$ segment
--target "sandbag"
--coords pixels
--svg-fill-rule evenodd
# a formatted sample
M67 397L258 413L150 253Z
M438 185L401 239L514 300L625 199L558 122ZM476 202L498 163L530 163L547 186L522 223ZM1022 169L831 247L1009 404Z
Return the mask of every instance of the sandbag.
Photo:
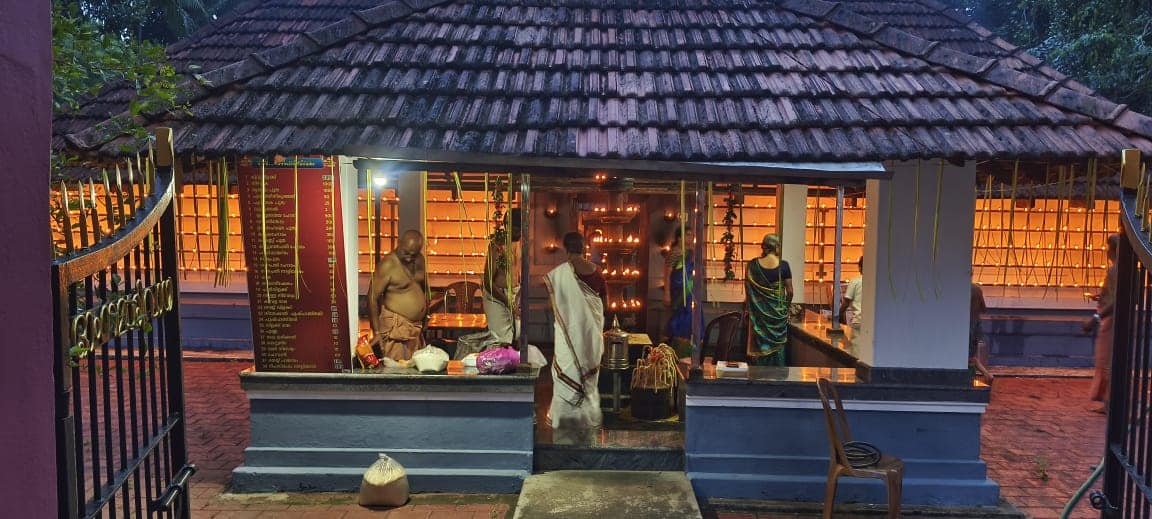
M369 467L364 475L359 495L359 505L364 506L400 506L408 502L410 489L405 470L399 463L385 454L381 453L378 460Z

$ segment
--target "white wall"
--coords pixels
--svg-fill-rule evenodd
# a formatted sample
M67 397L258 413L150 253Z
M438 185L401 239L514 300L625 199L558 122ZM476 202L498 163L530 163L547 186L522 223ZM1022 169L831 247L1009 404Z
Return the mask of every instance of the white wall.
M975 200L975 163L968 163L959 167L945 162L940 176L940 161L890 163L892 180L868 180L867 185L867 226L865 238L864 279L873 281L864 283L862 303L864 318L861 325L859 353L861 360L876 367L963 369L967 367L972 246Z
M423 227L425 220L425 200L423 200L423 172L403 172L398 175L396 190L399 201L398 206L398 230L401 235L406 231L413 230L423 232Z
M804 303L806 299L806 291L804 286L805 258L805 235L807 219L807 203L808 185L782 184L777 193L777 232L782 242L782 259L788 262L793 275L794 303Z

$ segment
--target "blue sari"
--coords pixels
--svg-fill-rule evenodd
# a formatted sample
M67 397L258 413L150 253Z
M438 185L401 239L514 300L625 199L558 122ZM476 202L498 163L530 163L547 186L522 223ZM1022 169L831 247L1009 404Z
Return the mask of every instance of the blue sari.
M693 303L693 284L694 266L691 257L686 258L677 251L670 258L671 270L668 282L672 306L672 314L668 322L668 333L671 338L690 338L692 334L691 311Z

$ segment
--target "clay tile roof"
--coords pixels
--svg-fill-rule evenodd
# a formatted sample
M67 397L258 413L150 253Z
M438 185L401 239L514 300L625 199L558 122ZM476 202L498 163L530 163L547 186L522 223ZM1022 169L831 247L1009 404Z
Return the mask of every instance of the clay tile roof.
M1152 119L1098 96L934 0L824 2L820 0L674 0L656 3L633 0L342 1L338 7L303 7L304 0L279 0L247 8L170 50L181 64L196 58L219 66L203 75L207 83L189 82L190 114L150 122L175 126L177 151L209 154L410 152L652 160L725 161L849 161L924 158L1072 158L1111 155L1124 146L1152 151ZM71 147L114 155L127 142L103 139L99 124L64 135Z

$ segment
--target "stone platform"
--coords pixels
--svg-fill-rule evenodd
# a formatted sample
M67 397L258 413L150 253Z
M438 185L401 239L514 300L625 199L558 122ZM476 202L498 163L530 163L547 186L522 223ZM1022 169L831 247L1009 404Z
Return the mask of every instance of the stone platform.
M702 515L691 485L683 472L632 471L556 471L532 476L524 483L515 511L514 519L537 519L561 517L568 519L595 519L618 518L641 519L701 519Z

